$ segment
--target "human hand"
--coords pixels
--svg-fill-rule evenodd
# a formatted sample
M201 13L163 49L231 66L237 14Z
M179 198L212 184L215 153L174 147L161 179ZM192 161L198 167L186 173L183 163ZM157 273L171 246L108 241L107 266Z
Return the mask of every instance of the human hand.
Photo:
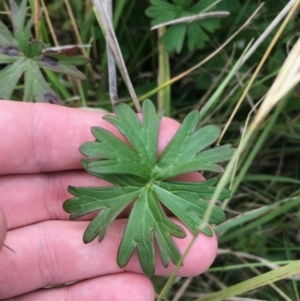
M143 276L136 253L125 268L119 268L116 262L118 248L126 223L128 212L112 223L104 240L100 244L96 240L85 246L82 241L82 236L88 222L84 220L74 222L69 220L69 216L62 208L62 203L70 196L67 190L68 185L81 186L108 185L107 183L88 174L82 169L81 162L82 157L77 148L84 142L94 139L90 131L91 126L103 126L121 139L120 133L111 125L101 118L103 113L74 109L53 105L0 101L0 131L2 139L0 146L0 207L6 215L7 227L6 244L14 250L16 255L4 247L0 252L0 300L17 296L19 301L52 300L154 300L154 292L152 284L148 278ZM204 272L211 264L216 256L217 246L217 238L199 235L179 271L178 276L193 276ZM180 125L175 121L164 117L161 125L159 139L159 151L163 150ZM183 254L193 235L187 230L187 238L174 240ZM175 265L164 268L157 257L156 275L170 275ZM181 179L192 181L204 180L199 173L191 173ZM0 212L0 247L3 243L5 233L3 219ZM58 288L40 289L46 286L53 286L77 280L75 284Z

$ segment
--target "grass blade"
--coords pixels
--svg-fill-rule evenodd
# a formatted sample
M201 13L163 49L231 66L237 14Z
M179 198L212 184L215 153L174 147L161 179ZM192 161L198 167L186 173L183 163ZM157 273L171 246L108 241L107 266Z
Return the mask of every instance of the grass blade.
M225 300L228 298L239 295L244 293L275 282L300 273L300 261L295 261L285 266L281 267L276 270L268 272L237 284L210 295L203 298L199 298L192 301L218 301Z

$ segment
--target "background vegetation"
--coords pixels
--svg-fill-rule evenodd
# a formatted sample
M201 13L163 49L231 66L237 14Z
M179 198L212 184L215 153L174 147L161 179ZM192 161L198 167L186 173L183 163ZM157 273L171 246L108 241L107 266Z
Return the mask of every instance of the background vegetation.
M115 0L113 23L131 79L140 100L149 98L173 118L180 120L193 109L201 110L203 124L216 124L223 128L229 120L229 126L222 139L222 143L231 143L237 148L240 144L243 132L247 124L247 118L256 114L258 104L269 90L283 63L299 37L299 15L294 14L277 41L239 107L237 104L257 66L273 39L281 23L266 37L258 48L231 78L225 88L217 96L213 93L220 87L252 39L258 39L289 1L277 0L267 0L250 24L219 52L202 65L191 72L185 72L208 57L236 31L241 27L262 2L258 0L224 0L214 5L211 9L229 11L230 15L223 18L215 18L192 23L167 27L167 33L158 41L166 29L150 30L151 24L198 13L213 2L205 0L196 1L184 0L162 1ZM211 268L201 276L186 279L176 278L174 284L168 287L163 300L223 300L206 297L211 293L221 290L289 263L299 266L300 214L299 208L300 198L300 92L298 84L259 124L259 128L246 145L232 176L226 179L233 192L233 197L223 204L230 222L230 229L219 228L219 255ZM59 97L64 105L74 107L86 106L111 110L108 88L108 83L105 40L98 24L90 1L65 0L49 1L40 0L40 6L44 7L43 16L40 20L38 35L47 47L73 45L89 45L77 50L78 54L89 57L91 61L77 68L86 76L86 80L79 82L59 73L43 71L46 80ZM300 274L292 277L288 275L276 283L271 279L269 285L253 287L247 284L242 297L229 297L225 300L300 300ZM0 19L11 29L11 17L8 1L0 1ZM118 77L118 89L120 100L132 104L123 80ZM10 98L22 101L24 92L22 79ZM167 279L153 278L158 295L163 288ZM164 82L168 83L159 93L156 88ZM230 117L236 107L238 110L231 121ZM237 216L236 225L231 221ZM29 3L34 8L34 0ZM173 80L177 75L179 80Z

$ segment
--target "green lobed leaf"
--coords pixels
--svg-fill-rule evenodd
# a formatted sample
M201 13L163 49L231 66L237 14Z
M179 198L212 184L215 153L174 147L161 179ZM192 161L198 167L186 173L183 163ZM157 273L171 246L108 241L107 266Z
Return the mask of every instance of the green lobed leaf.
M161 119L163 115L163 111L156 114L155 108L151 101L145 101L142 106L143 122L140 121L137 116L134 112L129 106L125 104L121 104L117 106L115 110L117 117L111 115L107 115L103 118L118 128L119 131L125 136L135 149L138 156L140 157L141 163L149 168L149 172L153 169L156 163L157 157L158 132Z
M177 18L180 11L176 6L172 4L165 1L159 0L151 0L151 2L152 6L145 11L146 15L152 18L153 18L152 25L160 24L161 23Z
M13 55L9 55L1 53L1 47L0 50L0 64L9 63L13 63L21 59L20 58L20 57ZM18 53L13 51L15 50L12 50L6 49L5 52L8 53Z
M11 95L13 91L23 72L23 68L25 63L23 59L19 59L21 60L18 60L12 64L6 67L2 70L0 72L0 99L10 99Z
M69 192L78 197L77 197L65 202L64 207L67 212L77 212L71 214L71 219L76 219L88 213L91 213L103 209L90 224L84 234L84 242L87 243L92 241L98 236L100 242L104 237L107 229L110 224L123 209L138 196L139 192L135 187L126 186L128 187L109 187L105 188L103 187L91 190L90 188L81 188L69 187Z
M116 116L107 115L103 118L114 125L127 139L126 143L121 140L103 128L96 127L92 128L92 132L97 141L84 143L79 150L88 157L83 160L83 166L91 174L114 185L107 187L85 187L79 188L69 187L69 191L74 197L66 201L63 206L65 210L71 214L72 220L93 212L99 212L85 231L83 239L85 243L90 242L98 236L99 242L103 239L110 225L114 220L128 205L133 204L118 252L117 261L120 267L125 267L136 249L144 273L150 277L155 273L155 242L156 242L163 265L167 266L171 260L176 265L181 255L172 237L185 238L185 231L165 214L162 205L166 207L190 229L195 236L198 232L202 219L209 205L208 201L214 193L215 178L202 182L182 182L170 180L176 176L183 173L205 169L219 171L223 170L217 163L228 160L233 152L229 145L222 146L212 149L206 149L216 141L220 133L218 127L211 125L196 130L199 119L199 112L193 112L188 115L175 135L158 159L157 155L158 135L163 112L157 113L151 101L147 100L143 103L142 116L138 117L128 105L120 104L116 106ZM214 206L208 222L215 224L219 224L225 220L225 213L219 208ZM221 193L219 199L223 200L230 197L230 192L225 189ZM207 224L202 231L205 235L212 236L213 232Z
M195 132L196 126L199 120L199 114L195 111L189 114L185 119L182 125L173 138L162 154L156 167L153 174L156 179L166 179L181 174L197 170L208 170L217 172L224 170L217 163L227 161L232 156L233 152L229 145L216 148L213 150L209 150L199 153L201 151L216 141L220 133L219 129L215 126L212 125L204 127Z
M205 42L209 40L209 38L199 25L195 23L192 23L187 26L188 40L188 47L191 52L195 47L195 46L199 49L203 48L205 46Z
M18 47L23 54L25 56L28 58L32 58L42 53L42 50L44 46L42 42L40 41L35 40L31 38L31 28L33 24L34 17L32 16L23 30L15 34L15 39L17 40L18 46Z
M198 198L207 199L211 198L214 192L214 189L213 184L214 186L217 182L217 178L212 178L212 179L201 182L189 182L169 181L165 182L161 181L155 181L155 184L164 189L174 193L179 192L186 192L195 193L200 197ZM219 200L224 200L230 197L230 191L225 189L224 189L220 195L219 196Z
M202 28L203 27L208 33L214 33L215 30L220 28L220 21L217 19L205 19L207 20L202 20L200 24ZM208 39L210 38L208 37L207 37Z
M45 56L49 58L53 58L54 61L58 61L66 66L70 66L71 65L73 66L84 65L90 62L90 60L88 57L77 55L67 56L66 54L60 53L44 53L44 57ZM43 60L42 57L41 60Z
M215 163L223 162L228 160L233 156L234 150L228 145L224 145L211 150L208 150L201 153L193 156L189 161L178 162L178 161L171 165L163 169L157 174L156 179L166 179L182 174L198 170L207 171L222 172L223 168L219 165ZM159 170L161 169L159 164L158 166Z
M165 34L161 37L160 42L164 44L166 51L170 52L175 51L178 53L180 53L182 49L185 37L186 29L186 25L184 24L179 24L171 27L166 30Z
M181 8L187 10L188 10L192 2L192 0L173 0L173 2L179 6L183 7Z
M75 67L68 64L64 64L64 63L57 60L53 57L43 55L37 58L34 58L34 60L39 67L42 68L53 71L58 73L65 74L80 80L84 80L86 79L85 75L81 72Z
M205 45L209 38L206 32L212 33L221 26L217 18L210 19L197 21L187 22L183 24L173 25L168 28L163 36L161 37L160 42L164 44L166 51L171 52L176 51L177 53L181 52L185 39L190 51L194 50L194 48L202 49ZM210 0L202 0L195 3L193 1L181 0L173 0L174 4L159 0L152 0L151 2L152 6L146 10L146 15L152 19L151 25L155 25L180 18L185 17L194 16L204 12L215 10L217 6Z
M14 0L9 0L12 14L12 19L13 35L4 23L0 20L0 64L12 64L0 71L0 98L10 98L20 78L24 73L24 90L23 101L47 102L57 104L61 102L59 98L46 81L40 69L43 68L71 76L81 80L85 80L85 75L78 70L72 65L81 65L89 60L85 58L79 57L76 63L76 55L69 59L66 54L58 54L54 53L47 55L43 54L44 45L42 41L38 41L31 38L31 30L34 19L33 15L26 23L27 4L27 0L22 0L19 7Z
M18 6L14 0L11 0L9 1L12 14L12 19L14 36L16 37L21 33L22 33L24 28L25 18L27 10L27 0L22 0L19 8Z
M90 159L97 158L101 160L92 161L92 160L88 163L88 168L91 172L112 173L117 173L130 174L138 176L142 178L150 171L146 165L141 162L141 157L131 148L108 131L101 128L93 128L92 131L93 135L97 138L97 142L89 142L85 143L81 146L80 150L85 156L86 154Z
M0 43L1 47L5 47L10 46L13 44L14 40L13 36L9 30L4 23L0 20Z
M158 164L159 168L164 170L170 167L170 165L178 164L184 161L188 158L202 150L216 141L220 133L219 128L213 125L211 125L201 128L199 131L195 132L196 127L199 120L199 114L195 111L193 111L185 118L181 126L163 152L160 157Z
M155 257L153 239L155 235L158 243L163 264L167 266L170 260L176 264L180 258L180 254L175 244L169 236L185 237L185 233L182 228L175 224L167 217L151 189L143 189L139 197L136 201L132 210L118 253L118 263L120 267L126 266L136 247L142 268L146 275L154 275ZM143 219L143 223L139 222Z
M157 185L154 185L153 188L156 194L163 204L176 216L195 234L198 232L198 228L202 221L200 216L204 215L206 209L208 204L197 197L197 195L192 193L179 193L175 194ZM213 218L214 223L219 223L225 219L225 216L222 210L216 207L215 206L211 219ZM205 234L212 237L212 230L207 226L203 232Z
M60 103L60 99L56 94L50 87L48 83L45 80L37 65L31 60L26 60L26 64L24 65L25 79L25 90L23 100L25 101L42 102L46 102L56 104Z
M29 40L27 35L25 33L22 37L22 41L20 38L19 41L20 48L24 54L27 58L33 59L37 56L38 56L42 53L44 46L42 42L40 41L33 40Z

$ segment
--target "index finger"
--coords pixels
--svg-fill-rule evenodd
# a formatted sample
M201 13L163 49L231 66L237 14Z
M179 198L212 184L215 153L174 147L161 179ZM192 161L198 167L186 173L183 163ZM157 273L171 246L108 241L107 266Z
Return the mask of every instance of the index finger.
M0 132L2 139L0 146L0 174L27 173L35 173L43 171L50 171L80 168L80 154L78 150L79 145L86 140L91 140L92 136L90 132L91 125L99 125L105 127L108 125L102 118L103 114L93 112L77 110L55 105L43 104L24 103L8 101L0 101Z
M91 133L91 127L96 126L100 126L108 130L123 140L124 138L117 129L102 118L105 114L97 112L75 109L61 106L42 103L27 103L8 101L0 101L0 133L2 140L0 147L0 174L29 173L33 173L77 169L81 168L81 162L82 156L78 150L79 146L85 142L94 139ZM168 129L171 133L162 137L159 142L159 149L166 145L179 127L179 123L168 118ZM164 121L160 126L163 127Z

